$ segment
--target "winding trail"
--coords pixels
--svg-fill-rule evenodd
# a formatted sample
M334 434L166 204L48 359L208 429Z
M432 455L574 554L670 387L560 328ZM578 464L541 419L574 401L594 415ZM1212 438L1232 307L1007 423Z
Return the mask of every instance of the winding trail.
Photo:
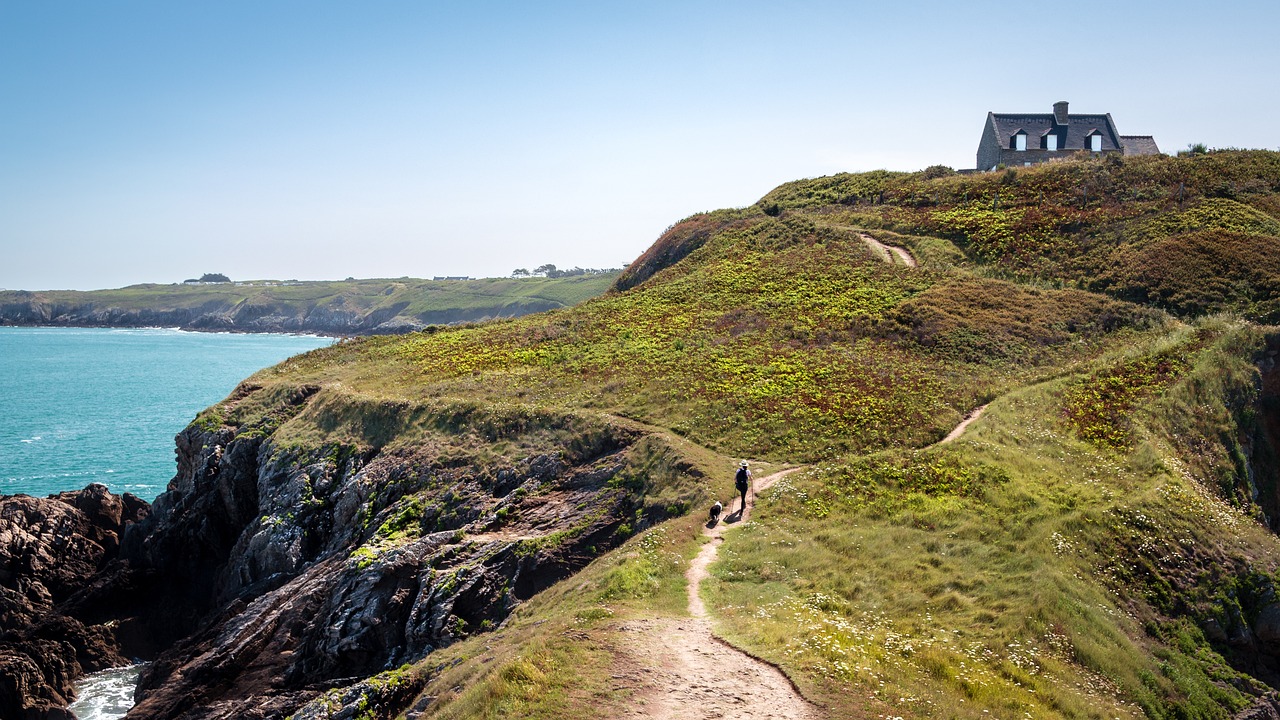
M803 698L788 678L776 667L736 649L713 634L709 615L699 590L717 556L724 528L749 520L755 496L799 468L790 468L757 480L745 509L736 496L719 522L707 522L702 533L708 539L686 570L688 618L655 618L630 621L617 628L625 640L619 649L628 659L613 677L619 688L636 691L626 706L618 709L619 716L663 720L706 720L718 718L745 718L753 720L819 720L825 716L819 708ZM938 445L956 440L988 407L984 404L969 412Z
M723 528L749 519L751 502L744 511L736 497L719 523L708 523L703 532L709 539L687 569L689 619L648 619L629 623L619 628L627 637L626 648L644 669L637 673L614 677L637 683L634 703L623 711L624 716L675 720L725 718L819 720L824 715L800 695L792 683L778 668L730 646L713 634L708 614L700 596L700 586L716 556ZM756 480L754 493L762 492L798 467Z
M885 261L893 264L895 254L903 265L910 267L917 267L917 262L910 252L901 247L888 245L881 242L870 235L865 233L859 233L860 238L870 247L875 251L882 256Z

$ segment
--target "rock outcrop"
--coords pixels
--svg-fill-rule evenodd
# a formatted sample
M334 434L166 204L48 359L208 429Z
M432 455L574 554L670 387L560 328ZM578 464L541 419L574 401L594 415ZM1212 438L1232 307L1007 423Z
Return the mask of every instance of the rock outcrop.
M187 608L188 614L154 615L152 626L184 638L157 658L143 675L133 718L277 717L326 692L414 661L473 632L499 625L516 605L623 539L617 529L635 510L634 498L607 483L623 466L631 436L615 431L579 457L551 454L531 456L518 467L497 468L445 459L433 449L318 454L278 450L251 433L190 428L179 437L180 472L169 492L158 498L135 559L137 567L157 569L167 585L154 588L162 608ZM496 528L500 509L520 520ZM570 534L553 544L541 539L565 530Z
M118 556L122 535L148 513L147 503L131 495L118 496L96 483L83 490L39 499L23 495L0 497L0 718L70 717L63 709L73 696L72 681L81 674L125 663L110 622L96 623L71 611L72 599Z
M389 707L412 699L423 678L410 674L370 684L370 678L402 668L459 639L500 625L519 603L580 568L668 510L645 506L632 480L638 463L651 464L655 443L641 443L643 430L582 416L505 416L473 406L436 408L398 404L355 408L358 430L368 430L371 416L400 429L433 427L407 444L396 431L351 442L279 443L272 430L293 419L328 427L337 401L312 386L272 391L244 385L220 409L223 422L198 421L177 436L178 474L149 508L129 495L118 499L99 487L46 499L10 498L2 505L3 587L6 616L14 616L3 655L6 697L23 698L2 717L56 718L70 697L70 682L81 673L139 658L149 659L130 718L281 718L322 697L368 696ZM257 404L249 423L237 416L240 403ZM494 443L522 448L510 457L492 453Z

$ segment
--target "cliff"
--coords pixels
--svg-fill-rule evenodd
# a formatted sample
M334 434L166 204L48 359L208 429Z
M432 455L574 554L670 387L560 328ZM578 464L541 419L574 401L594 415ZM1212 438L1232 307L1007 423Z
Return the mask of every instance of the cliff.
M72 718L65 708L74 694L73 681L81 674L128 663L119 651L114 625L70 610L76 594L92 583L96 575L118 556L121 536L148 513L147 503L131 495L115 496L104 486L95 484L79 492L68 492L42 499L25 496L0 496L0 617L5 618L0 626L0 718Z
M140 285L114 290L88 291L0 291L0 324L24 326L169 327L207 331L312 333L337 336L405 333L429 326L511 317L569 306L605 291L614 278L613 272L558 278L496 279L435 281L406 278L338 281L290 282L262 281L189 285Z
M177 436L179 473L142 521L129 528L118 553L114 534L104 549L71 566L13 560L13 577L25 584L33 574L56 588L78 588L71 598L57 592L26 613L77 617L103 635L101 657L27 640L20 647L56 669L56 682L15 686L13 696L55 718L74 676L134 657L155 658L143 676L133 717L281 717L326 691L424 657L436 649L501 624L513 608L637 531L704 496L692 483L701 472L675 455L659 434L634 424L585 414L495 411L470 405L386 403L313 387L271 389L246 384L216 411ZM5 513L36 506L72 515L63 501L7 498ZM41 536L90 542L92 526L67 527L65 522ZM322 443L298 443L285 438L295 426L329 430ZM42 558L39 546L0 534L8 545ZM661 507L645 501L658 488L668 494ZM50 525L27 517L15 527ZM641 466L650 472L643 482L634 479ZM15 679L35 672L23 664Z
M147 517L124 531L118 554L53 610L108 629L117 654L153 657L129 718L614 716L669 703L658 677L680 681L659 634L687 620L685 572L703 544L701 507L729 494L737 460L803 466L758 497L749 522L725 530L701 596L720 638L774 664L827 717L1275 717L1280 674L1280 567L1276 371L1280 268L1263 251L1279 242L1280 153L1234 152L1184 158L1085 159L999 174L869 173L787 183L754 207L700 215L673 226L609 293L567 309L479 325L361 339L310 352L258 373L178 435L178 474ZM981 407L982 414L954 441L939 442Z

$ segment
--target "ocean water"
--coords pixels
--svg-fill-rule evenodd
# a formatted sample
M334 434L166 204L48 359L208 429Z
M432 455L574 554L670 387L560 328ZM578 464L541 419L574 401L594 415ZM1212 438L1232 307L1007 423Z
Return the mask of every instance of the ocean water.
M24 493L38 496L82 488L95 481L106 485L114 492L131 492L149 501L163 491L175 473L174 436L204 408L226 397L238 382L254 372L293 355L330 344L331 338L276 334L193 333L169 329L0 328L0 494Z
M141 671L145 668L145 664L137 664L131 666L106 670L84 676L76 682L77 700L68 707L79 720L116 720L123 717L134 704L134 693Z

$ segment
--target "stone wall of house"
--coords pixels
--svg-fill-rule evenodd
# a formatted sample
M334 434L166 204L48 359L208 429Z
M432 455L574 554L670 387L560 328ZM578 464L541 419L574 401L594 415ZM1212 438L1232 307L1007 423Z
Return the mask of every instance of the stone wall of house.
M1053 159L1069 157L1080 150L1061 150L1051 151L1035 148L1029 148L1024 151L1018 151L1006 148L995 147L994 137L989 141L985 133L978 151L978 171L989 171L994 166L1003 164L1007 167L1021 167L1028 163L1037 164ZM1098 154L1121 153L1122 149L1103 150Z
M1068 157L1073 151L1056 150L1052 151L1036 148L1029 148L1025 151L1002 149L1000 162L1009 167L1018 167L1028 163L1037 164L1056 158Z
M980 171L986 171L1001 162L1000 157L1001 148L994 130L991 126L990 117L984 127L977 154L977 163L976 168Z

